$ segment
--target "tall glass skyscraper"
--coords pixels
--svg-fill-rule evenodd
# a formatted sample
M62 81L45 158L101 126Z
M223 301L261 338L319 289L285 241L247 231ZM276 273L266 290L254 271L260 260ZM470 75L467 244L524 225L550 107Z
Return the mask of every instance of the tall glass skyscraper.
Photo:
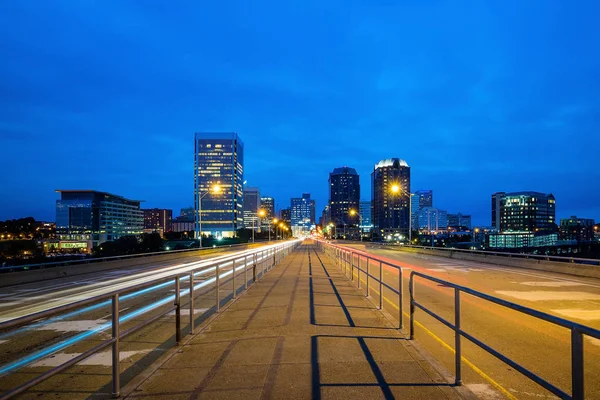
M91 190L57 190L61 195L61 199L56 201L56 226L57 236L62 240L73 240L90 242L93 247L107 241L112 241L124 236L139 235L143 233L144 219L139 200L130 200L120 196L108 193Z
M374 226L374 233L381 238L392 236L404 235L408 238L411 215L410 217L410 168L406 161L396 158L381 160L375 167L371 175L372 181L372 219ZM398 186L400 191L396 192L392 190L393 186Z
M412 195L411 207L412 229L414 230L419 229L419 215L420 211L426 207L433 207L433 195L432 190L417 190Z
M291 198L291 225L294 236L298 236L304 233L306 234L310 232L311 227L315 224L315 200L310 200L310 193L303 193L302 198Z
M259 218L258 213L261 206L261 201L260 192L258 188L254 187L246 187L243 191L244 202L243 213L244 229L250 229L259 230Z
M211 133L197 132L194 136L195 159L194 170L195 233L197 237L200 230L200 216L203 236L213 235L217 237L233 237L238 229L243 226L243 143L236 133ZM211 189L217 183L221 190L217 193L213 193Z
M340 167L333 170L329 176L329 213L330 219L336 226L349 225L354 225L358 226L359 222L359 215L350 215L350 209L359 213L360 193L360 187L359 176L354 168L346 167Z

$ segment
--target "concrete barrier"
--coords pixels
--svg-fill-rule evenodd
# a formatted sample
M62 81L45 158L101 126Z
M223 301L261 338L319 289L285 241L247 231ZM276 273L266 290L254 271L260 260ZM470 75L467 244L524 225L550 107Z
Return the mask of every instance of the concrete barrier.
M498 256L482 254L477 254L448 250L443 251L432 249L413 248L400 246L393 249L405 252L423 254L454 259L480 262L517 268L545 271L584 277L596 278L600 278L600 266L575 263L549 261L531 258L504 256Z

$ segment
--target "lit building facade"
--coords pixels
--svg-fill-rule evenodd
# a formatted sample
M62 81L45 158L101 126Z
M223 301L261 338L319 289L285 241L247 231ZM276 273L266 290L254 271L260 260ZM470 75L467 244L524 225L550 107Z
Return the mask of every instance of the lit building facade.
M495 226L500 233L509 232L525 232L556 231L555 204L555 199L553 195L529 191L520 192L495 194L496 198L493 202L499 202L499 213L495 216L493 215L492 222L493 226L499 222L499 226Z
M359 176L354 168L346 167L340 167L333 170L329 176L329 211L330 221L338 227L343 225L358 226L359 222L359 215L350 215L350 209L359 212L360 194L360 187Z
M194 134L195 154L194 175L195 223L195 237L199 234L201 217L202 235L207 236L212 235L216 237L233 237L243 225L243 187L244 144L236 133L202 133L198 132ZM218 193L211 192L214 185L219 185L220 189Z
M301 198L291 198L291 228L294 236L299 236L303 234L308 234L315 223L315 201L310 199L310 193L304 193Z
M411 196L411 219L412 217L411 225L413 230L417 230L419 226L419 213L423 208L428 207L433 207L433 194L432 190L419 190L414 192Z
M268 229L272 221L275 216L275 202L273 197L265 197L260 197L261 209L265 211L265 217L261 217L261 226Z
M428 232L436 232L447 231L448 225L448 220L447 211L432 207L424 207L419 211L418 218L418 229L427 231Z
M168 232L172 230L172 210L168 209L162 209L154 208L152 209L143 209L144 223L144 231L152 232L155 231L162 233L164 232Z
M369 232L371 231L373 227L371 213L371 202L369 201L360 201L360 211L359 211L362 217L362 222L361 229L365 232Z
M104 242L118 239L125 236L139 235L143 234L144 222L143 213L140 207L141 200L130 200L120 196L108 193L91 190L57 190L61 195L61 199L56 201L56 235L61 240L90 242L92 246L96 246Z
M261 207L261 201L260 192L258 188L254 187L246 187L243 191L244 202L243 211L243 218L244 228L249 229L259 230L258 212Z
M525 248L549 246L556 246L558 239L557 227L555 214L556 210L556 202L553 195L530 191L508 193L504 192L497 192L492 195L492 227L496 233L489 235L489 248Z
M281 220L287 224L290 224L291 222L291 208L285 208L280 210L280 220Z
M580 243L590 242L594 241L594 219L579 218L575 216L571 216L570 218L560 220L560 240L573 241Z
M471 215L465 215L461 213L455 214L448 214L447 217L448 227L454 229L458 230L462 228L471 229Z
M375 165L371 175L372 185L372 218L375 234L381 238L385 238L402 235L408 236L410 223L410 204L411 200L410 193L410 168L406 161L396 158L383 160ZM391 188L395 185L399 186L400 189L398 193L394 193Z

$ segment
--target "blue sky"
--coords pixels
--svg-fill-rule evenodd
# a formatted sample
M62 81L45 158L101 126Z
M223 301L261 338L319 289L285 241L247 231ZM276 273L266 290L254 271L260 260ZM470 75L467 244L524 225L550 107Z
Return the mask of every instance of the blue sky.
M327 200L327 175L335 166L354 166L361 176L362 199L370 199L370 171L381 158L403 157L412 167L412 189L434 189L434 205L452 212L471 213L476 224L490 225L490 194L496 191L534 190L555 193L558 218L572 215L600 219L598 148L600 144L600 32L597 21L600 6L594 1L443 1L409 2L382 0L227 1L41 1L0 1L0 150L3 182L0 186L0 219L28 216L54 221L55 189L90 188L146 200L146 206L178 209L193 204L193 132L198 131L237 131L245 143L245 179L264 194L274 196L278 208L289 204L289 198L309 191L317 201L318 215Z

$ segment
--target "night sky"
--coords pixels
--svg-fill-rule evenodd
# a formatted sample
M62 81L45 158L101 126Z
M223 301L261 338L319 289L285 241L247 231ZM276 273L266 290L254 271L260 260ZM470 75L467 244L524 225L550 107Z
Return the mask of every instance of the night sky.
M534 190L553 193L557 199L557 218L576 216L600 219L600 128L600 7L598 1L396 1L388 0L210 1L8 0L0 4L0 219L29 216L54 221L56 189L96 189L146 201L144 207L182 208L193 204L193 132L198 131L237 131L245 143L245 180L275 198L277 209L289 205L289 199L309 191L317 201L317 216L327 201L328 173L338 166L354 166L361 176L362 199L370 200L370 174L375 163L384 158L401 157L412 167L412 189L434 189L434 206L453 212L471 213L475 224L490 225L490 195L496 191Z

